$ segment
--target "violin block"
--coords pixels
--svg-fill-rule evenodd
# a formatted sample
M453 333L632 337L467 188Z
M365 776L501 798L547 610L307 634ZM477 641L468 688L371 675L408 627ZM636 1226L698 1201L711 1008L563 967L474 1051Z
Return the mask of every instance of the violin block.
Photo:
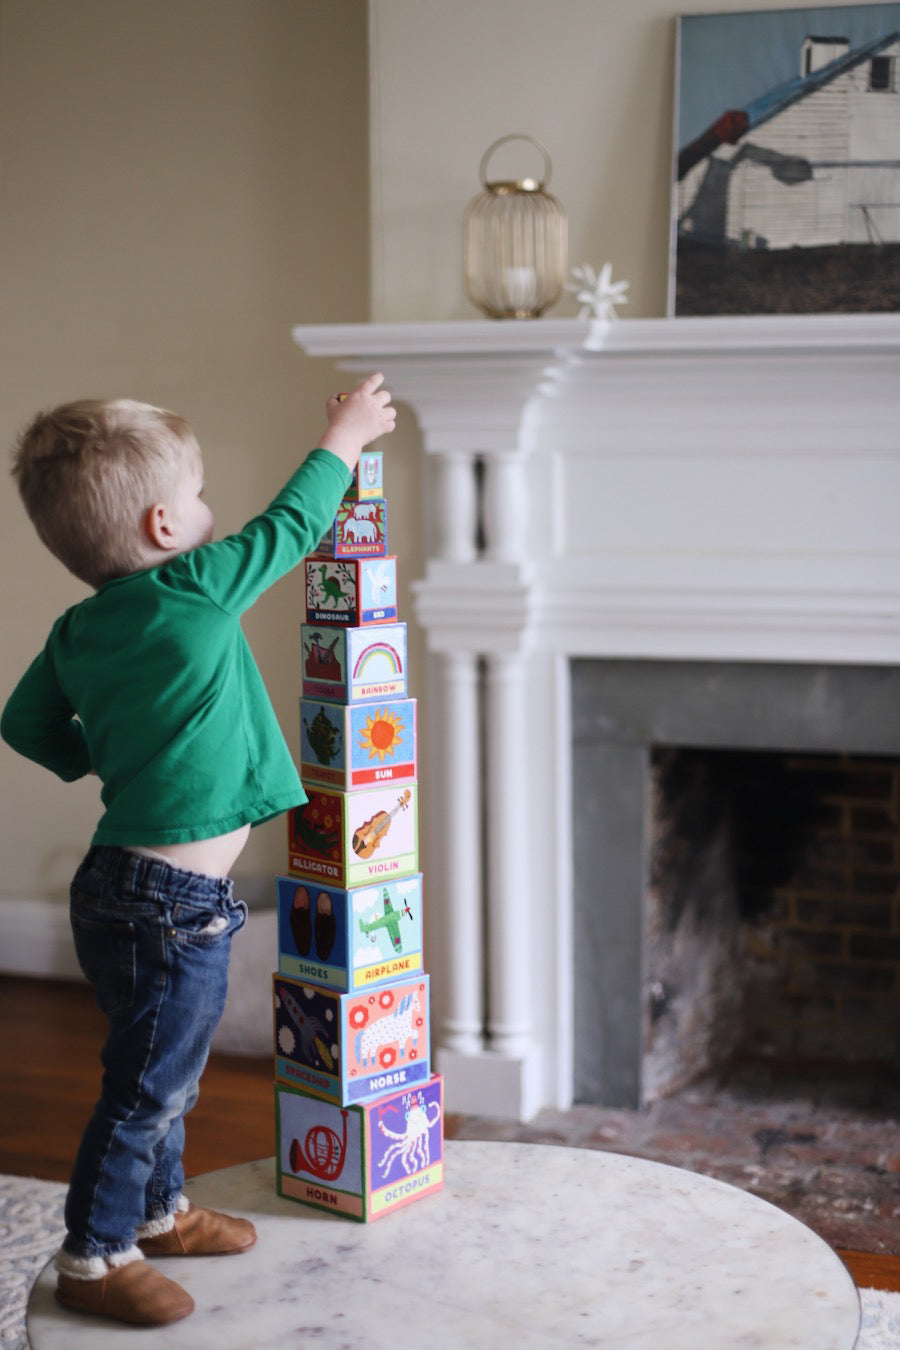
M275 1084L277 1193L284 1197L362 1222L371 1222L443 1187L443 1079L436 1074L420 1087L391 1092L369 1103L344 1107L332 1105L294 1088Z
M324 789L309 783L307 804L288 811L288 872L291 876L331 883L348 889L406 876L418 872L418 789L416 783L382 785L350 793Z
M423 974L393 981L369 990L343 994L275 973L274 977L275 1079L342 1107L422 1084L430 1077L429 975Z
M385 497L383 479L383 451L366 449L362 451L350 485L344 495L344 501L361 501Z
M328 558L368 558L381 557L387 555L387 503L383 497L360 501L349 500L345 497L340 503L335 518L315 550L315 555Z
M417 700L388 700L376 703L335 705L315 700L300 699L300 771L304 783L315 783L348 791L382 782L405 782L416 780Z
M306 618L309 624L349 627L396 622L398 613L397 592L397 561L395 555L376 559L326 559L312 557L305 560Z
M301 694L303 698L335 703L359 703L394 698L407 698L407 624L401 623L362 627L335 628L303 623L300 627L301 639Z
M278 973L343 992L362 989L421 972L423 963L422 873L410 877L349 890L280 876L277 880Z

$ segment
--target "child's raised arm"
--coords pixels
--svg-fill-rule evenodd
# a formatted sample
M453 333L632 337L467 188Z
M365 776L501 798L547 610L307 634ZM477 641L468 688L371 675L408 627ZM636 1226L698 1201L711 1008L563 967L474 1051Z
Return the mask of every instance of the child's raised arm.
M382 388L384 377L381 373L375 373L363 380L351 393L341 396L333 395L325 406L328 424L317 444L339 457L351 471L356 467L362 449L377 438L394 430L397 410L392 406L390 393Z

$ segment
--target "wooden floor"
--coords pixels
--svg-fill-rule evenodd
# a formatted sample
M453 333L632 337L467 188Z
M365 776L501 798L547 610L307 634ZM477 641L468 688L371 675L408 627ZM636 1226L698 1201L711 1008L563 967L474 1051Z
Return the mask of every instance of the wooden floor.
M106 1025L86 985L0 976L0 1173L67 1181L80 1136L98 1095L100 1076L98 1055ZM273 1060L212 1055L204 1073L199 1102L188 1118L185 1170L188 1177L274 1155ZM841 1251L859 1287L900 1290L900 1257ZM447 1121L447 1134L453 1136L452 1119Z

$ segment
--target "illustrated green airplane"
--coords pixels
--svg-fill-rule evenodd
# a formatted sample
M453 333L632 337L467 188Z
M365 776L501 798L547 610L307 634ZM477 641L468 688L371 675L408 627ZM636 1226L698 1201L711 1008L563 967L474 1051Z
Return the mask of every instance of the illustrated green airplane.
M383 888L384 914L368 922L360 918L360 929L364 934L371 935L377 930L383 928L387 929L394 948L397 952L402 952L402 943L400 933L400 915L407 914L412 922L413 914L408 904L404 905L401 910L395 911L392 905L387 888ZM371 940L376 943L376 938L372 936Z

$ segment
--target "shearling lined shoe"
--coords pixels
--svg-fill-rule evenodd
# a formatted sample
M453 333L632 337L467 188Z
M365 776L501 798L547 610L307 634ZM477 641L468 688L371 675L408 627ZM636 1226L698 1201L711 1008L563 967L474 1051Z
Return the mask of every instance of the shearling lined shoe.
M256 1230L250 1221L192 1205L186 1209L174 1213L172 1225L164 1231L138 1237L138 1246L146 1255L161 1256L232 1254L242 1252L253 1245L257 1238Z
M61 1273L57 1277L56 1299L65 1308L82 1313L119 1321L134 1325L161 1326L183 1319L193 1312L195 1305L190 1295L179 1285L166 1277L143 1260L133 1260L127 1264L110 1269L100 1278L78 1278Z

